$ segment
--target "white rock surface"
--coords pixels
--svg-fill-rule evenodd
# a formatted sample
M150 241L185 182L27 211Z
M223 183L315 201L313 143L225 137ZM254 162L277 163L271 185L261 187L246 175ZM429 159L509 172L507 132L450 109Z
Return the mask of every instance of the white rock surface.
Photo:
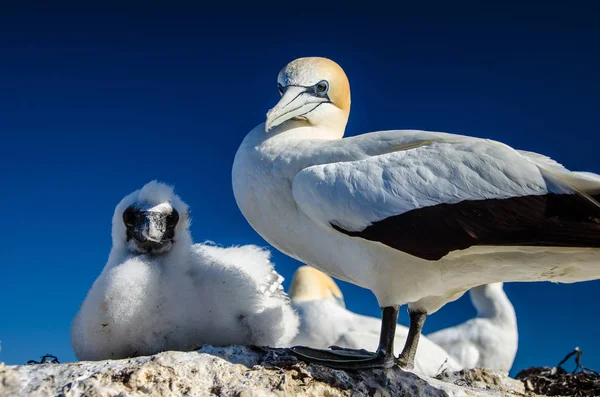
M523 395L524 390L521 382L509 378L505 375L484 370L464 371L439 376L440 379L421 378L416 375L399 369L347 372L299 362L282 350L272 350L266 353L258 349L236 346L219 348L206 346L196 352L165 352L152 356L108 361L9 366L0 363L0 396L59 396L68 397L85 396L93 397L116 396L234 396L238 397L269 396L424 396L492 396Z

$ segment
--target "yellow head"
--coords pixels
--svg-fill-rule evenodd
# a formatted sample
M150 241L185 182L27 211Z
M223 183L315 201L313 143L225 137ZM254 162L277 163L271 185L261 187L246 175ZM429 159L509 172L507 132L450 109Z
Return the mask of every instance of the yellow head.
M342 68L336 63L330 59L318 57L309 57L296 59L285 66L278 75L278 88L282 99L268 112L265 127L267 131L274 127L281 124L290 119L303 121L312 126L323 126L344 131L348 119L350 108L350 88L348 79Z
M339 288L332 278L320 271L310 266L301 266L295 273L293 277L289 293L292 300L297 302L301 301L324 300L334 300L343 307L345 307L343 296Z

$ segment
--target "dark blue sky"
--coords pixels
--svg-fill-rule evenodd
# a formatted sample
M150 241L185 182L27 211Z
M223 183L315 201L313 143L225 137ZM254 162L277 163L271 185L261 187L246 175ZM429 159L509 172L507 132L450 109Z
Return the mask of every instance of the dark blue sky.
M347 136L382 129L418 128L487 137L524 149L545 153L570 168L600 173L599 145L600 71L599 26L590 3L569 5L473 5L462 7L430 3L422 9L400 4L398 8L344 9L322 4L288 11L284 6L234 8L221 10L196 7L149 8L144 2L131 2L128 7L98 10L27 7L12 9L4 5L0 17L0 158L3 253L0 257L0 361L17 365L51 352L64 361L74 360L69 338L70 322L84 296L105 263L111 245L110 224L114 206L126 194L155 178L172 184L191 208L195 241L212 240L222 244L266 244L248 225L235 204L229 179L234 152L247 132L265 119L266 111L278 101L276 74L286 63L300 56L325 56L336 60L348 73L352 90L352 107ZM545 283L505 285L519 318L520 344L514 370L534 365L554 365L576 345L584 351L584 365L600 370L600 346L598 341L600 281L566 285ZM466 297L429 317L424 330L429 332L464 321L475 313ZM370 292L342 282L348 308L361 313L380 316L376 301ZM286 278L286 289L298 262L274 251L277 268ZM407 323L405 310L400 321Z

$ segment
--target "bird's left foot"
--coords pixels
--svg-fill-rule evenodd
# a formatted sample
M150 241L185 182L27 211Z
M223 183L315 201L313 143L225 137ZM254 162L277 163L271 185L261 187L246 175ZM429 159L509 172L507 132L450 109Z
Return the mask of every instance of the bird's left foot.
M333 346L331 350L313 348L301 346L290 347L290 351L300 359L306 362L323 365L332 368L350 370L382 368L391 368L394 364L394 356L381 353L375 353L369 352L363 349L349 349Z

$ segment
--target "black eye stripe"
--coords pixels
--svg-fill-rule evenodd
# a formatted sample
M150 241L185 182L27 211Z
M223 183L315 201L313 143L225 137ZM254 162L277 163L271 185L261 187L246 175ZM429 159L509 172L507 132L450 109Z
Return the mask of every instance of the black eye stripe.
M288 104L290 103L303 93L310 92L314 95L327 99L328 103L331 103L331 99L328 95L329 88L329 84L327 80L322 80L317 83L311 86L307 86L291 84L284 87L281 83L278 83L278 89L281 95L282 95L288 87L300 87L305 88L305 91L299 93L295 98L291 100Z
M139 209L134 207L129 207L122 213L122 218L123 222L127 228L132 228L137 222L140 215L151 216L158 216L145 211ZM173 228L179 223L180 217L178 211L173 208L171 214L162 215L166 222L167 227Z

